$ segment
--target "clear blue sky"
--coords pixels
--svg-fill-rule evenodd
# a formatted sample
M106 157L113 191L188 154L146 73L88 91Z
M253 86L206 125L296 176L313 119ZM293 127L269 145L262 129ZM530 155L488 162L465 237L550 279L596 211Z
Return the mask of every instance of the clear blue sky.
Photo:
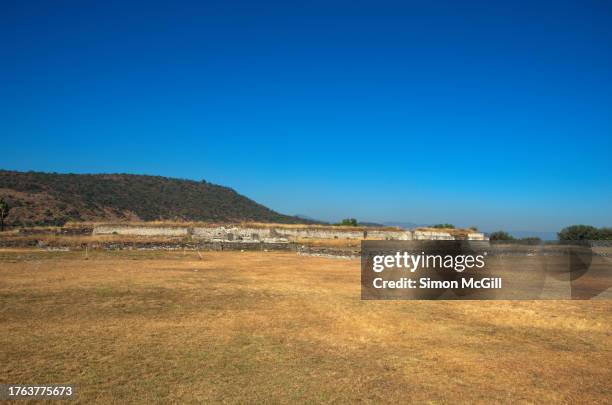
M280 212L333 220L349 216L372 221L451 222L460 225L478 225L483 229L554 231L571 223L612 226L612 2L606 0L566 1L422 1L208 2L44 1L3 2L0 14L0 130L2 145L0 168L80 173L123 172L207 180L228 186Z

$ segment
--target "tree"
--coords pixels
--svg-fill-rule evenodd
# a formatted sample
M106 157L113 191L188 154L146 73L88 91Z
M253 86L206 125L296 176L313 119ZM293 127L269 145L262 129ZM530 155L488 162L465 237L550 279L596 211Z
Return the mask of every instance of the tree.
M436 224L431 226L432 228L449 229L453 229L456 227L452 224L447 223L443 223L441 224Z
M600 233L598 229L592 226L586 225L572 225L561 230L558 234L559 240L594 240L599 239Z
M358 221L354 218L346 218L341 221L341 222L336 224L336 225L343 226L354 226L354 227L358 226Z
M513 236L506 232L501 230L499 231L493 232L488 238L492 241L498 240L499 241L511 241L516 239Z
M0 198L0 231L4 231L4 221L6 217L7 217L10 210L10 207L3 198Z

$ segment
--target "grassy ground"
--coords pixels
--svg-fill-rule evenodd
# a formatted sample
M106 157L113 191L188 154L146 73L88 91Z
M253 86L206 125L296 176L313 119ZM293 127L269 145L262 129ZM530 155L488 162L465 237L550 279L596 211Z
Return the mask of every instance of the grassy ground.
M359 261L298 256L294 253L260 252L206 252L201 260L195 252L91 252L85 261L83 252L47 252L17 249L0 251L0 336L3 342L0 382L25 384L76 383L80 402L275 402L429 402L433 403L522 402L609 403L612 393L612 301L470 302L419 301L387 302L359 301Z

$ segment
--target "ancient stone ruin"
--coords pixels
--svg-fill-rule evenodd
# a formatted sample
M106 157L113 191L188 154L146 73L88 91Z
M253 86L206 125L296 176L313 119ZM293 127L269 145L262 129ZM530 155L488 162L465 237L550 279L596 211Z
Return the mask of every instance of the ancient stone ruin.
M178 237L188 237L194 240L229 243L233 242L248 243L287 243L310 239L351 239L360 240L364 239L381 240L454 240L458 239L473 240L485 240L485 234L469 230L451 229L419 228L412 230L397 228L343 227L327 226L302 226L269 224L261 225L237 224L201 226L163 225L103 224L93 226L93 235L159 236Z

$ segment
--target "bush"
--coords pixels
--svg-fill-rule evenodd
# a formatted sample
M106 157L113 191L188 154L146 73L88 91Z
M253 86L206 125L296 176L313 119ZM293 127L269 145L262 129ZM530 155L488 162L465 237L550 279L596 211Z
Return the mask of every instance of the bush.
M502 241L511 241L516 239L513 236L508 233L504 231L495 231L497 232L493 232L490 236L489 239L493 241L497 240Z
M357 220L354 218L344 218L340 223L336 223L335 225L340 226L353 226L355 227L359 225Z
M598 228L588 225L572 225L561 230L558 234L559 240L612 240L612 228Z

